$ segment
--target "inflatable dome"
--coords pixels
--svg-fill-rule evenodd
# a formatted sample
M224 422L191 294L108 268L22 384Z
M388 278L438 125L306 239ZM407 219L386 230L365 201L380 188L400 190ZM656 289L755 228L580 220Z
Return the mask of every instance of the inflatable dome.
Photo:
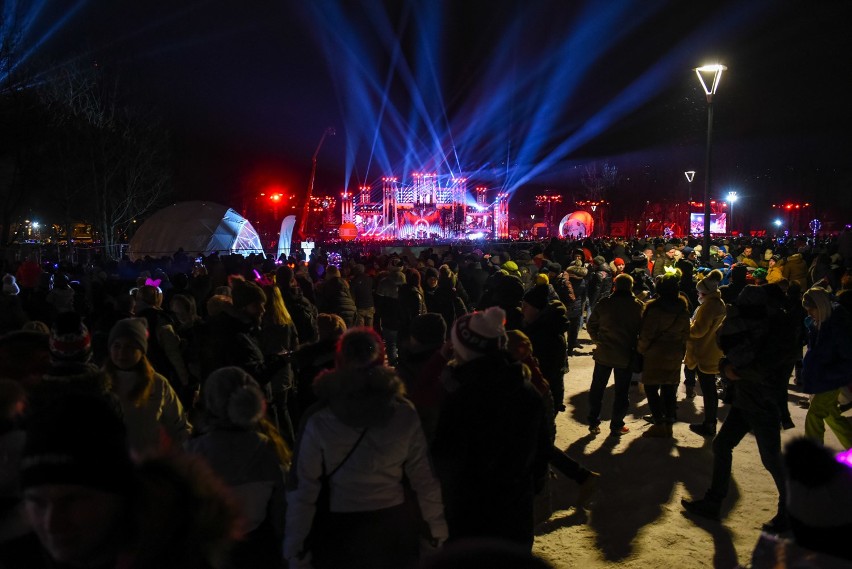
M173 255L180 247L189 255L206 255L216 252L225 254L236 253L246 256L255 253L264 253L258 234L247 220L232 209L216 203L195 201L177 203L162 209L146 220L138 229L128 245L127 254L132 261L148 256L155 258Z

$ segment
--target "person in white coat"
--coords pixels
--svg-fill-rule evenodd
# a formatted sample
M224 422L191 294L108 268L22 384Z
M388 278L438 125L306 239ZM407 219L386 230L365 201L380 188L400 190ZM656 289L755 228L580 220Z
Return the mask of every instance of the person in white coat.
M288 482L284 553L291 567L399 568L416 565L422 537L438 548L448 536L440 488L429 459L425 437L415 408L404 396L404 385L393 369L386 367L383 341L372 329L356 328L345 333L338 344L335 368L318 376L313 383L319 402L304 419L296 444L295 458ZM319 529L314 522L324 475L329 489L328 514L321 516L323 525ZM405 498L413 493L429 535L420 535L421 520L415 519L411 501Z

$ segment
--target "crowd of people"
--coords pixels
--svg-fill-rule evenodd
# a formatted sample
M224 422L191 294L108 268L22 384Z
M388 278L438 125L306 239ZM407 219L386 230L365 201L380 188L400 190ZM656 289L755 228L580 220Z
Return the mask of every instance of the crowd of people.
M852 379L852 233L824 241L728 239L715 241L705 259L697 241L675 239L555 241L504 246L432 247L414 253L349 251L342 257L317 249L309 260L214 254L194 260L180 251L165 258L72 265L29 258L5 263L0 300L0 443L5 467L0 480L0 567L449 567L474 555L513 557L524 567L546 566L531 555L538 501L554 468L579 484L578 507L585 506L600 476L555 446L556 415L566 411L565 380L589 382L587 429L596 437L607 415L612 438L629 433L630 389L638 384L651 410L643 437L672 438L681 381L687 398L704 397L704 417L690 431L713 441L712 483L704 496L682 502L687 513L719 519L731 477L733 448L751 431L779 493L778 511L764 530L805 534L806 547L849 558L826 533L808 533L808 521L791 509L780 432L794 426L787 405L788 387L812 395L803 434L821 444L827 424L845 448L852 448L852 427L841 413ZM585 327L594 346L592 377L580 379L569 372L570 359L581 355L579 334ZM610 376L616 381L611 413L601 408ZM731 410L718 425L719 396Z

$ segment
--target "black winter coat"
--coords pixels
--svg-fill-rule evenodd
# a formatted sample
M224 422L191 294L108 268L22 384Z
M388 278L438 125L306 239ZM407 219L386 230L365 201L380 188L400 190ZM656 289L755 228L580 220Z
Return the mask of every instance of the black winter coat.
M565 334L568 327L568 314L566 308L560 301L552 300L541 312L538 319L523 328L524 333L529 337L533 348L533 356L537 358L543 375L548 382L558 381L560 385L563 377L568 370L567 355L567 342Z
M433 456L442 486L445 509L451 540L466 537L492 537L505 539L531 547L533 538L533 499L535 491L544 481L550 447L543 400L530 383L525 381L521 363L511 361L505 352L497 352L447 369L448 381L458 388L448 394L440 417L433 447Z

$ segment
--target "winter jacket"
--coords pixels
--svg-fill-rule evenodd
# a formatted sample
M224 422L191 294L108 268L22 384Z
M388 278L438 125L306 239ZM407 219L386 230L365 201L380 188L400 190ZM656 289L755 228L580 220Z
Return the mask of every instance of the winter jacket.
M550 301L540 313L537 319L533 322L526 324L522 329L529 338L533 347L533 354L538 360L542 373L547 381L551 383L555 382L562 383L563 377L568 370L567 355L567 340L565 334L568 324L568 315L565 307L560 301Z
M596 345L593 354L594 361L604 366L615 368L627 368L630 362L631 354L638 341L638 336L642 320L643 304L630 292L615 291L610 297L601 299L593 311L587 324L587 330L591 339Z
M777 264L773 267L768 268L767 273L766 279L768 284L774 284L780 281L784 278L782 266Z
M702 304L698 306L691 320L689 338L685 358L685 364L688 369L693 369L697 367L700 372L707 374L719 374L718 364L723 354L716 341L716 333L723 323L727 309L719 292L716 291L705 296Z
M470 265L459 270L459 280L467 292L470 303L472 307L477 307L480 299L482 295L484 286L488 276L487 272L481 268L480 263L471 263Z
M535 488L544 483L550 446L543 401L532 385L524 379L523 364L511 361L505 352L496 352L468 362L448 367L444 383L450 387L441 415L433 448L433 455L443 490L447 520L452 538L489 537L505 539L531 547L533 538L533 500Z
M354 326L356 319L357 310L355 302L350 291L348 282L340 277L327 278L316 286L317 309L322 313L336 314L342 317L348 328Z
M450 332L453 324L457 318L467 313L466 308L462 300L457 295L455 290L450 283L439 280L439 285L434 289L430 290L426 290L424 295L426 307L426 311L441 314L446 324L447 330L445 339L449 339Z
M808 267L801 253L795 253L787 258L785 263L782 268L782 274L788 281L798 283L803 291L809 289L808 280Z
M118 370L110 374L113 392L118 396L127 432L128 445L132 451L142 454L163 450L161 446L164 434L178 448L189 438L192 428L182 405L173 389L162 375L155 373L150 394L143 402L135 403L128 397L138 377L137 372Z
M587 282L585 278L576 278L572 275L566 282L570 283L575 297L575 299L570 305L566 305L568 318L576 318L581 316L583 304L587 298L588 290Z
M351 293L357 309L368 309L374 307L373 290L373 278L364 273L359 273L352 277L350 284Z
M852 384L852 317L844 308L837 304L833 304L831 316L818 327L810 317L806 320L809 332L808 347L803 360L802 377L803 390L807 393L818 394Z
M288 481L286 527L284 546L285 558L293 560L303 553L305 539L309 533L316 509L316 500L320 490L320 476L336 469L357 442L363 431L364 437L346 461L330 479L330 511L335 512L368 512L397 506L404 503L403 474L407 477L416 494L422 517L427 524L433 538L443 542L447 537L440 487L430 464L426 442L417 414L412 404L401 396L401 381L389 367L375 367L367 370L332 370L316 378L315 387L321 403L307 418L298 439L293 466Z
M687 340L689 335L690 319L686 300L680 297L674 300L658 298L649 302L646 306L641 325L637 349L644 357L644 365L642 375L642 382L650 385L663 384L677 384L680 380L680 369L685 354Z
M171 316L160 308L144 304L141 300L137 300L135 315L145 319L149 334L147 356L155 370L169 380L174 388L189 383L189 372L181 351L181 341Z
M204 326L198 327L202 343L201 360L202 378L206 379L213 370L228 366L236 366L243 369L262 385L268 384L276 372L286 364L286 359L279 356L265 357L252 327L227 311L212 317Z
M299 343L302 344L314 342L318 339L317 320L318 312L316 308L302 293L301 289L297 287L283 286L279 285L285 305L292 318L297 330Z
M601 299L608 297L611 293L613 278L612 271L607 263L596 265L592 268L588 294L590 303L595 304Z
M403 342L410 336L410 325L414 318L419 315L427 312L426 304L422 288L409 284L402 284L398 290L398 297L396 305L396 310L397 328L400 341Z
M725 355L720 364L720 370L734 380L735 390L733 406L751 414L758 414L774 421L778 420L778 408L776 402L786 391L789 374L794 362L801 356L801 341L797 329L800 325L793 316L795 312L783 291L776 285L751 285L744 288L733 306L728 307L727 314L717 333L719 345Z

